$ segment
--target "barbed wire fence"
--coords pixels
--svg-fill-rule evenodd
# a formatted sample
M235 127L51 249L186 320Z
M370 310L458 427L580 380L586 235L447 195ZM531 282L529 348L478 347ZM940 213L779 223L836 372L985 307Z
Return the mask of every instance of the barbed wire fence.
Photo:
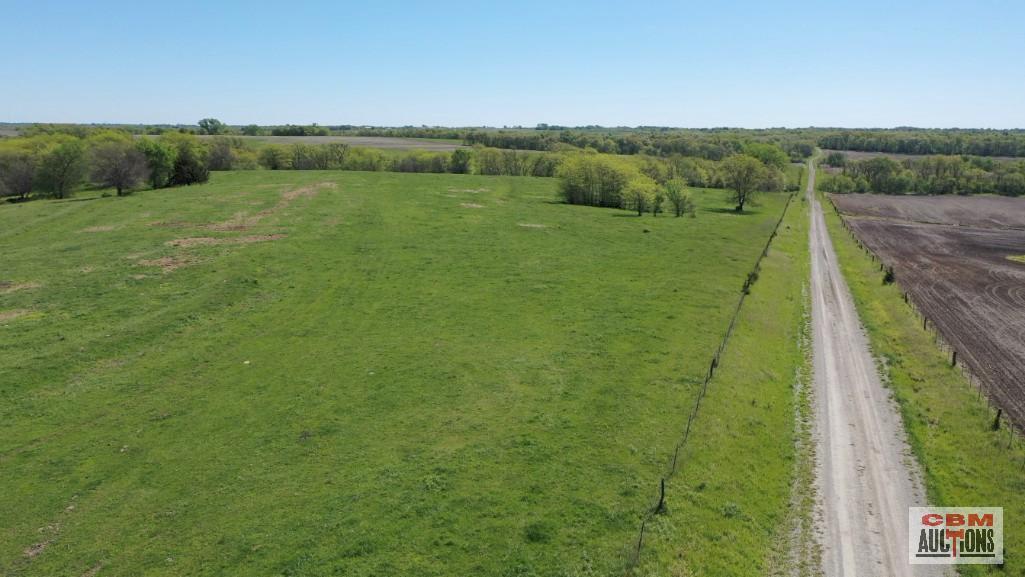
M675 446L665 472L659 480L658 497L652 506L648 508L642 518L629 567L634 567L639 563L647 527L654 517L664 510L666 485L683 466L680 456L682 449L686 446L702 402L707 392L709 384L720 364L720 360L732 335L745 300L758 278L762 261L768 254L773 241L776 237L794 199L801 191L796 191L789 196L777 221L754 265L746 277L740 294L732 312L729 322L716 350L712 356L693 406L689 414L680 439Z

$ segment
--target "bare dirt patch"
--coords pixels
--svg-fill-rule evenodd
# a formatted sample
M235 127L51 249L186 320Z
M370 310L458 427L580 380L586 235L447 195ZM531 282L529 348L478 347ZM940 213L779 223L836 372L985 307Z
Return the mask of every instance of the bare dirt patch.
M0 311L0 322L14 319L23 316L33 312L27 309L12 309L14 310Z
M30 282L16 283L12 281L0 281L0 294L7 294L23 290L27 290L39 288L43 285L35 282Z
M24 556L28 558L33 558L41 554L50 543L50 541L42 541L31 546L27 548L23 551Z
M480 193L489 192L491 189L484 187L474 189L467 189L449 188L447 191L457 193L467 193L476 194Z
M115 227L111 225L103 225L99 226L94 226L83 229L79 232L93 233L100 232L106 232L113 231Z
M335 188L338 184L328 181L293 189L283 192L280 199L273 207L251 214L243 212L236 213L232 218L222 222L209 224L205 228L216 231L244 231L258 224L261 220L287 208L295 200L305 197L313 197L323 188Z
M138 265L150 267L159 267L165 273L174 271L180 268L194 264L199 261L191 257L175 256L166 256L155 259L145 259L137 261Z
M535 229L543 229L548 227L543 224L527 223L518 223L518 226L526 228Z
M484 205L479 204L475 203L461 203L460 206L464 208L471 208L475 209L484 208Z
M186 228L194 225L186 221L156 221L148 223L148 226L152 227L167 228Z
M270 241L282 239L288 236L284 234L271 234L267 235L251 235L239 237L216 238L210 237L195 237L176 239L164 243L169 246L184 248L195 246L220 245L231 244L246 244Z
M988 394L1020 428L1025 428L1025 384L1020 380L1025 370L1025 268L1008 257L1025 254L1025 199L998 197L894 197L871 195L833 195L833 200L858 238L887 266L893 268L897 282L958 355L958 360L978 379Z

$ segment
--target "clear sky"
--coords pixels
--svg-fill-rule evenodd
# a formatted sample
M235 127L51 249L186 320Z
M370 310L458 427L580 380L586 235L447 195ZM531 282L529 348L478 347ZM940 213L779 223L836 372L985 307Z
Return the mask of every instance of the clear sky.
M231 124L508 125L563 124L707 126L1025 127L1025 2L988 0L874 1L666 1L400 0L239 2L235 1L0 1L0 122L192 123L209 115Z

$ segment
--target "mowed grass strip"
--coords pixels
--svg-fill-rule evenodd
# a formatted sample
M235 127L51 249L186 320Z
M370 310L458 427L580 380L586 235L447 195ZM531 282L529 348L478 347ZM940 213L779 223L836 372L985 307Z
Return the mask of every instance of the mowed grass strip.
M811 567L803 567L799 574L794 566L805 562L799 553L791 560L788 550L792 530L809 537L811 504L800 497L791 502L792 483L797 475L805 487L809 484L811 459L806 429L798 426L802 418L801 403L811 374L807 366L806 291L809 275L808 234L808 204L802 197L794 199L738 317L737 324L695 419L686 449L681 451L678 472L667 486L667 510L649 525L636 575L750 576L785 568L789 575L810 573ZM685 415L678 418L678 429L685 424ZM795 452L797 446L805 447L800 455Z
M910 444L923 468L930 503L939 506L1004 507L1005 567L959 565L959 572L964 575L1004 575L1025 576L1025 457L1021 437L1011 438L1006 422L999 432L992 429L995 413L961 373L959 368L951 367L949 354L935 344L933 334L922 327L922 321L904 301L899 284L883 285L880 269L843 229L839 218L827 200L822 198L825 217L840 264L884 375L900 407Z
M100 566L103 575L330 574L381 575L543 575L622 572L635 531L745 278L783 207L784 195L767 195L748 214L732 214L722 191L697 191L698 218L634 217L625 212L558 204L554 180L443 175L270 171L216 174L209 185L67 202L34 202L0 207L3 280L37 287L0 295L0 309L32 312L0 323L0 574L79 575ZM273 237L262 242L176 242L188 238L234 238Z

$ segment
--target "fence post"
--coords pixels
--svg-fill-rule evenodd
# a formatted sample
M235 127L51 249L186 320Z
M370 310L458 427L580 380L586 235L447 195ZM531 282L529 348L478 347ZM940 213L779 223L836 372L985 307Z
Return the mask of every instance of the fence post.
M1002 414L1002 409L998 408L997 414L992 426L992 431L998 431L1000 427L1000 421Z

